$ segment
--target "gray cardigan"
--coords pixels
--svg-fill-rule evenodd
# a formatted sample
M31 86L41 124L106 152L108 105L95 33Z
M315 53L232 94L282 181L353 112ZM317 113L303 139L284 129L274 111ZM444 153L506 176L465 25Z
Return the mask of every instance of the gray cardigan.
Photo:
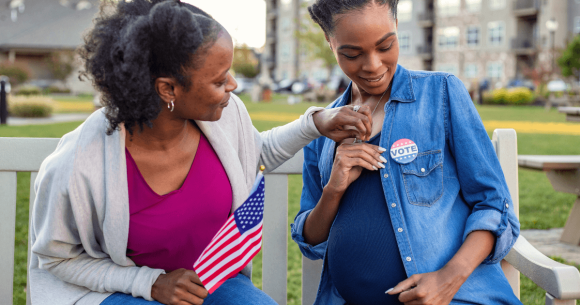
M36 198L33 209L30 232L32 239L29 284L33 304L99 304L113 292L121 292L151 300L151 287L163 270L136 266L132 260L126 256L129 224L129 208L125 153L125 131L123 127L109 136L106 135L107 122L103 111L96 111L79 127L62 138L57 148L42 164L35 183ZM241 205L248 196L260 164L266 165L267 170L272 170L290 158L304 146L320 135L312 119L312 113L322 108L312 107L299 119L284 126L260 133L254 128L246 108L239 98L232 95L229 106L224 109L221 119L215 122L196 122L215 150L227 173L233 192L232 211ZM242 271L246 274L251 272L250 264Z

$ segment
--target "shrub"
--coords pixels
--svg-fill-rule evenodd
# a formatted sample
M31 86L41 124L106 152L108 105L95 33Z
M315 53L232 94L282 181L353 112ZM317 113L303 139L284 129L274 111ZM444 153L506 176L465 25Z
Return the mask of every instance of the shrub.
M493 103L494 104L505 104L507 103L507 99L508 91L507 89L502 88L500 89L496 89L492 91Z
M24 85L26 86L21 86L16 89L14 93L15 95L30 96L40 95L42 92L41 88L36 86L30 85Z
M54 101L50 98L39 96L34 96L30 97L14 97L8 100L8 110L11 115L17 117L49 117L52 113L54 109Z
M517 88L513 88L509 90L508 90L507 94L505 98L507 104L514 105L525 105L531 103L534 99L534 94L527 88L523 87L519 87Z
M483 98L482 96L483 103L488 105L490 104L494 104L493 99L493 94L490 92L483 92Z
M9 77L11 85L15 86L25 82L29 79L30 75L29 70L25 67L20 66L15 64L3 63L0 66L0 75L4 75Z
M71 90L67 88L63 88L56 86L51 86L47 88L43 91L47 94L60 93L71 93Z

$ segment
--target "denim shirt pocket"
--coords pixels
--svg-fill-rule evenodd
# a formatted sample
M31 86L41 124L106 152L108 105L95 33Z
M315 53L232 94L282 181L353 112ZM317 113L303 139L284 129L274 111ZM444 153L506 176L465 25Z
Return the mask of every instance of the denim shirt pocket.
M402 164L401 166L404 185L409 202L414 205L430 207L442 197L443 193L443 157L440 149L419 153L414 161L408 164Z

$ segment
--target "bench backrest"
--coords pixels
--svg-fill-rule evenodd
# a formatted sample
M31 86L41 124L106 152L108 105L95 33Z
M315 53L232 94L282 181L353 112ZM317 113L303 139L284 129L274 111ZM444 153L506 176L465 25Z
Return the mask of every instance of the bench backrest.
M30 197L30 213L35 196L33 186L41 163L57 146L59 139L25 138L0 138L0 212L0 272L0 304L12 304L13 294L15 220L16 214L16 172L31 172ZM266 176L265 213L264 220L262 289L279 304L287 304L288 230L288 175L302 174L303 153L299 152L294 157ZM517 145L516 134L513 129L496 129L492 141L494 145L511 193L516 214L519 215L519 201L517 163ZM313 261L302 257L302 304L313 304L317 292L322 266L321 261ZM519 272L503 260L502 266L515 293L519 298ZM30 304L29 292L27 294L27 304ZM28 254L30 258L30 238L29 240Z

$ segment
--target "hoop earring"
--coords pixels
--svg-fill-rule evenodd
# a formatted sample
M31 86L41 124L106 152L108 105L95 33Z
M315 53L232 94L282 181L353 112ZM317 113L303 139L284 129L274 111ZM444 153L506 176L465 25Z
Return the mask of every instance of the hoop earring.
M171 100L171 107L169 103L167 106L169 106L166 108L170 109L170 112L173 112L174 110L174 102L175 101Z

